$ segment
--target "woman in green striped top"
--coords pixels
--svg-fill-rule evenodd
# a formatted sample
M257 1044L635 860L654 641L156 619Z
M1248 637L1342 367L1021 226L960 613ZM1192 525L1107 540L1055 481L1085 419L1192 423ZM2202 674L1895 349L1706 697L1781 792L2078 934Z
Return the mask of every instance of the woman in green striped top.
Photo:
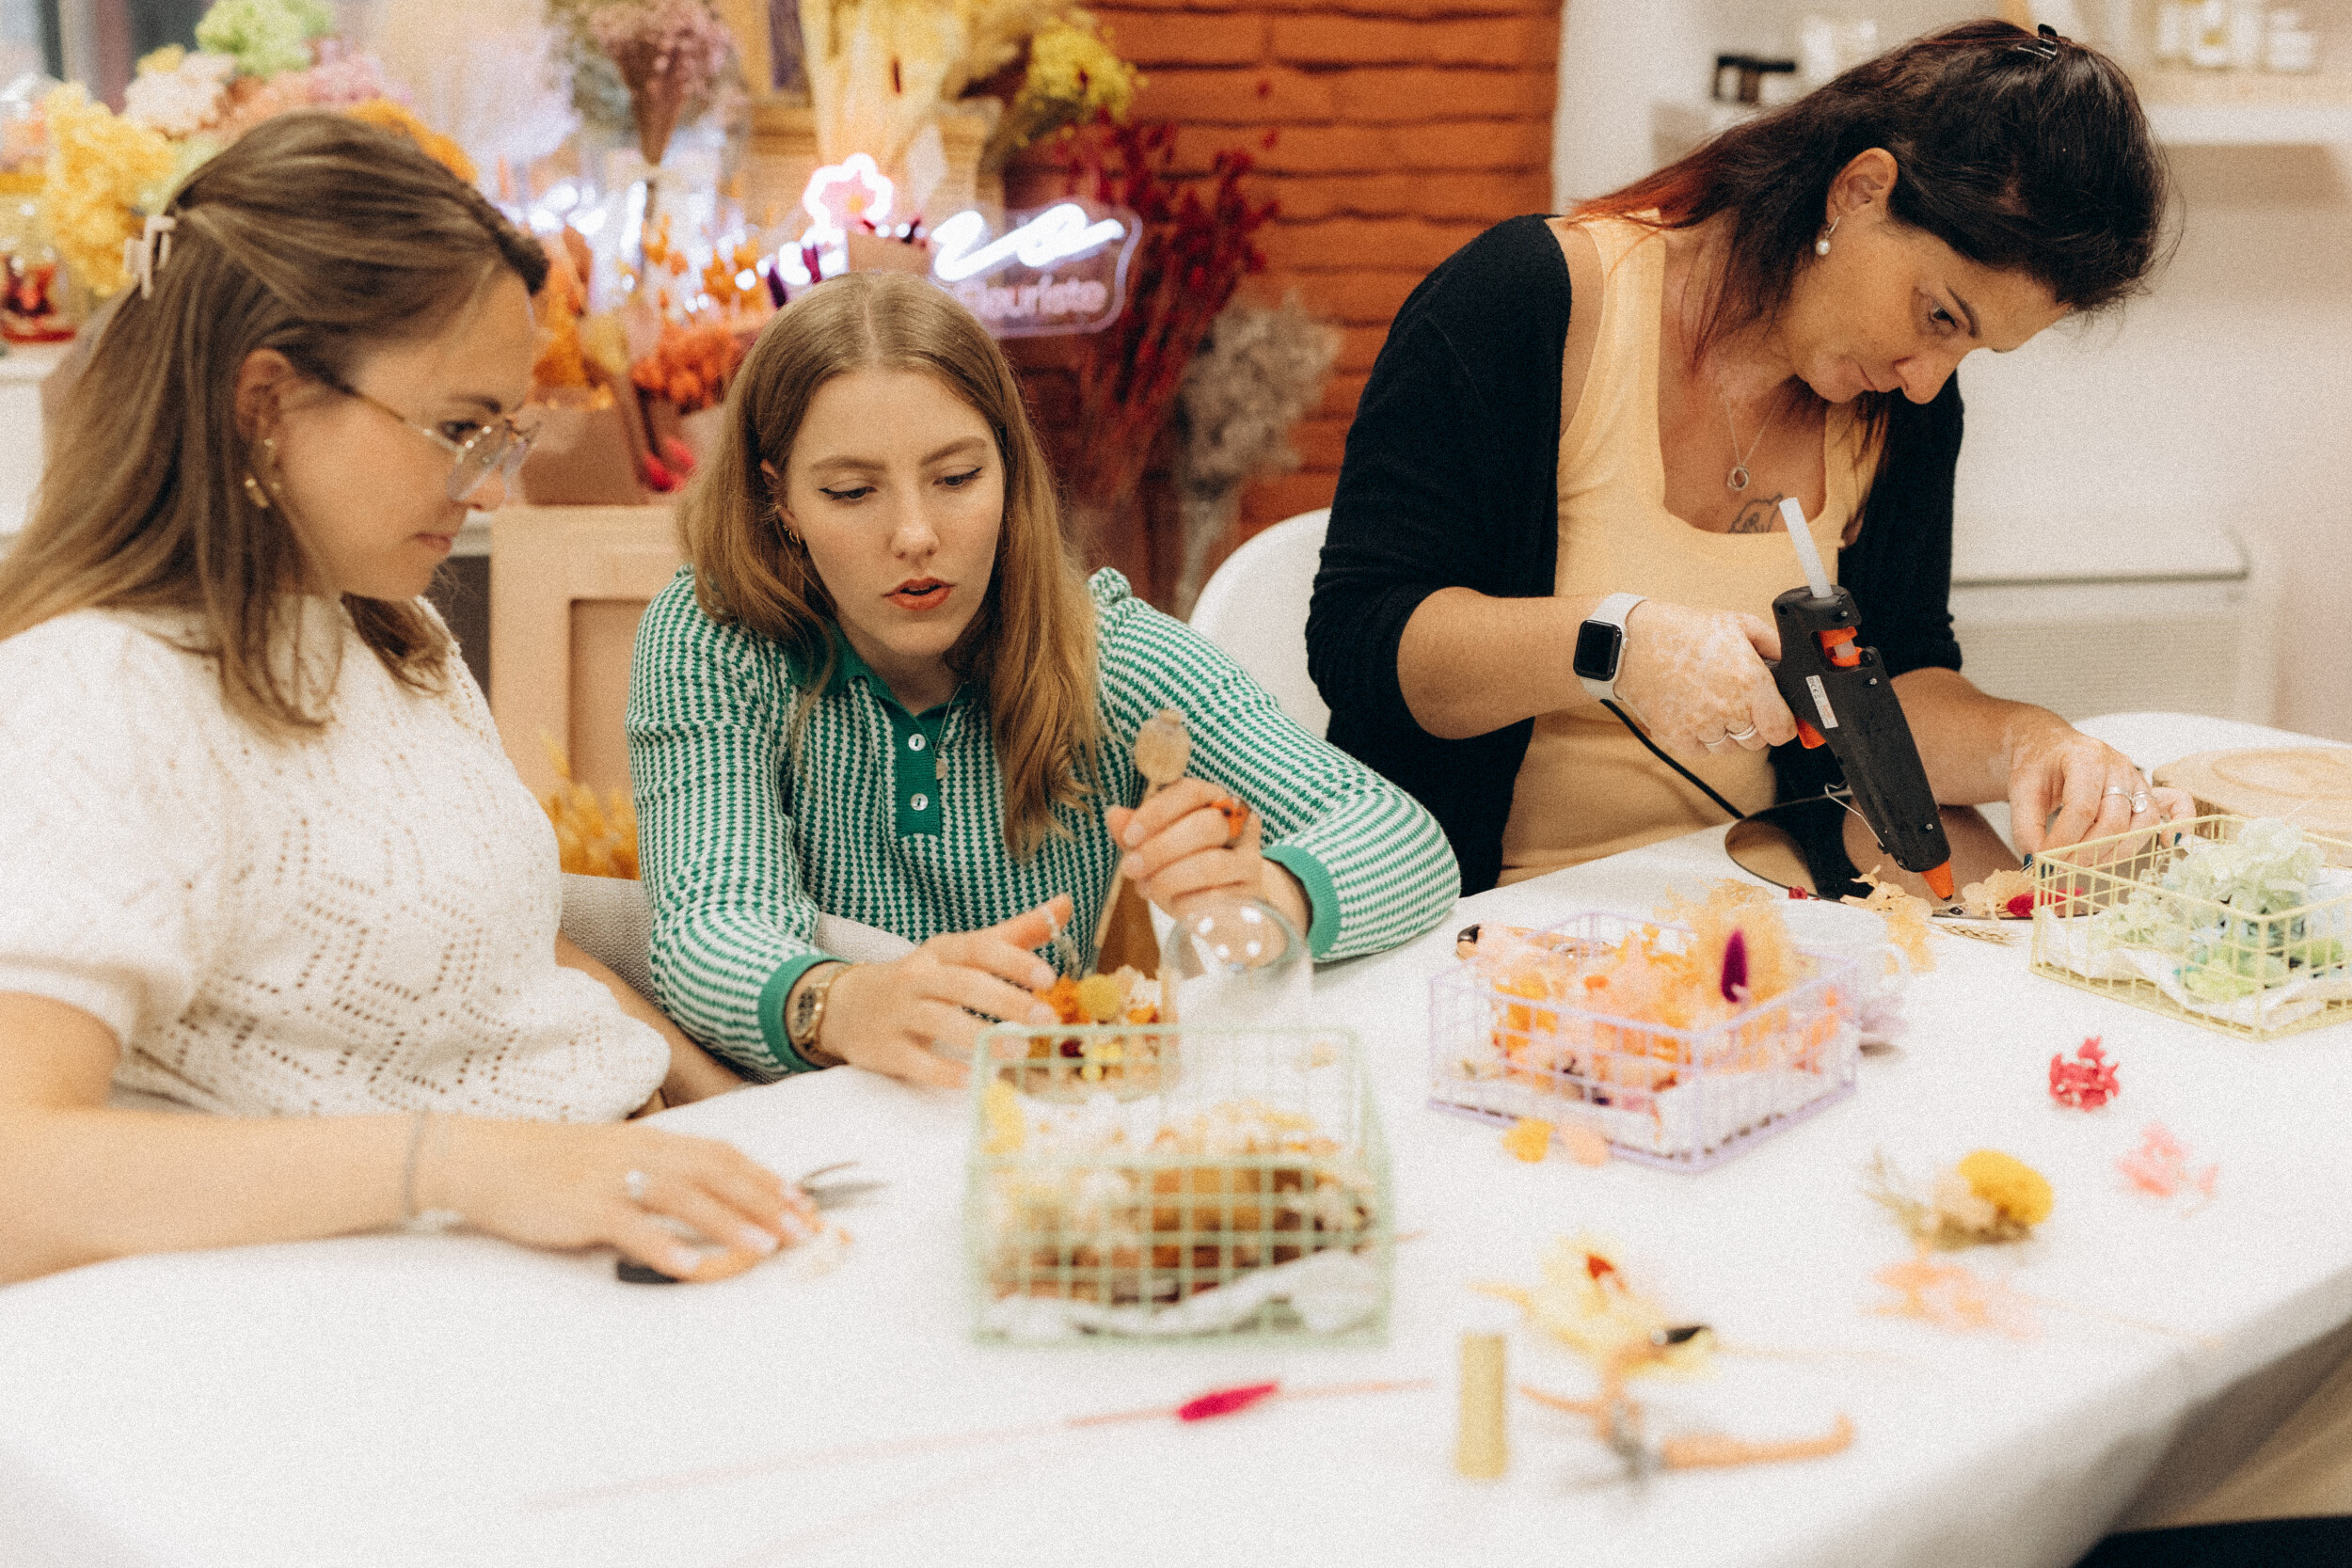
M1437 823L1404 792L1301 728L1206 639L1136 600L1115 571L1082 578L1061 539L1051 479L1010 366L975 318L927 281L857 273L825 284L782 311L748 355L729 401L725 435L680 515L689 564L649 607L638 637L628 717L655 984L664 1009L713 1050L760 1079L844 1060L917 1082L955 1084L963 1069L927 1047L968 1051L986 1018L1053 1022L1030 992L1054 977L1037 953L1060 928L1091 933L1121 863L1162 909L1229 893L1263 897L1291 918L1318 959L1376 952L1428 930L1453 907L1459 871ZM1193 736L1192 774L1143 808L1131 747L1139 725L1162 707L1184 712ZM817 945L819 911L889 930L921 945L893 963L846 965ZM1229 791L1257 810L1263 829L1232 837L1215 801Z

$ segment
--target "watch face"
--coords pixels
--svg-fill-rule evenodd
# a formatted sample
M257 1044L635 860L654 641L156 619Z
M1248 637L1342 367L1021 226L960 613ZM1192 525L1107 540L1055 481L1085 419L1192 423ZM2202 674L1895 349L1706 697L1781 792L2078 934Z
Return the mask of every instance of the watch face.
M1572 662L1573 671L1579 677L1613 683L1616 675L1624 641L1623 629L1607 622L1588 620L1581 625Z

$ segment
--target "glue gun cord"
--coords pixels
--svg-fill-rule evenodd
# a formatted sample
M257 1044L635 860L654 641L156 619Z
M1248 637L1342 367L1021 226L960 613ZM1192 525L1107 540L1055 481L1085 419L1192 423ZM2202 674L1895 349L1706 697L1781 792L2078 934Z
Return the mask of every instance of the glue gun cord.
M1652 754L1697 788L1736 821L1746 819L1746 815L1736 808L1721 795L1660 748L1643 729L1615 702L1603 700L1602 705L1609 709Z

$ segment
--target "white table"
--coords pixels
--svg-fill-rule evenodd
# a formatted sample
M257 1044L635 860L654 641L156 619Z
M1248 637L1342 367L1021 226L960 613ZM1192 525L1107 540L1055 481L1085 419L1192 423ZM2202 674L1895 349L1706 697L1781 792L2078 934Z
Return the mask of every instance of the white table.
M2274 1406L2312 1380L2291 1358L2352 1318L2352 1164L2341 1156L2352 1034L2340 1027L2252 1047L2026 975L2026 950L1948 940L1908 998L1914 1031L1899 1053L1867 1060L1854 1097L1707 1175L1514 1162L1489 1128L1425 1108L1425 988L1463 918L1546 921L1592 906L1645 913L1670 881L1695 890L1727 872L1718 831L1484 895L1412 948L1319 974L1317 1003L1363 1035L1394 1157L1401 1245L1388 1348L978 1349L969 1341L959 1227L965 1102L839 1070L670 1113L670 1125L727 1137L787 1173L853 1156L892 1185L848 1219L857 1242L841 1269L812 1280L771 1266L707 1289L623 1287L604 1256L541 1256L480 1237L376 1237L115 1262L0 1291L0 1562L15 1565L431 1565L1065 1562L1846 1564L2064 1565L2120 1518L2198 1409L2227 1398ZM1618 1239L1636 1277L1729 1340L1818 1354L1721 1357L1715 1378L1652 1389L1658 1418L1760 1436L1803 1434L1850 1411L1860 1434L1849 1453L1813 1464L1616 1485L1580 1424L1518 1404L1510 1477L1473 1484L1451 1472L1455 1336L1494 1312L1470 1281L1533 1277L1545 1246L1587 1226ZM1874 1148L1923 1169L1981 1145L2012 1149L2052 1176L2057 1212L2014 1261L2022 1289L2180 1330L2172 1336L2052 1310L2033 1342L1961 1337L1868 1313L1871 1273L1906 1248L1857 1183ZM804 1466L695 1490L549 1511L525 1499L695 1465L1172 1402L1226 1382L1434 1377L1428 1390L1267 1407L1202 1426L1152 1423L851 1465ZM2222 1168L2217 1198L2193 1218L2122 1190L2112 1164L2156 1117ZM2056 1111L2042 1086L2049 1054L2099 1033L2122 1061L2122 1100L2098 1116ZM2192 749L2298 738L2215 721L2129 715L2091 725L2146 764ZM1518 1332L1513 1376L1577 1392L1591 1383L1582 1362Z

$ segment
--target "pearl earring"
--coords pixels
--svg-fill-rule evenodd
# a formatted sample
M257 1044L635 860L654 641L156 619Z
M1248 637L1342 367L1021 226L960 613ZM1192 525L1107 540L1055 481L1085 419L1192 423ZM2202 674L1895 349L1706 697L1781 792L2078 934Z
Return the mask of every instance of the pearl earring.
M1817 257L1827 257L1831 250L1831 236L1834 234L1837 220L1834 220L1824 228L1815 244L1814 248Z

